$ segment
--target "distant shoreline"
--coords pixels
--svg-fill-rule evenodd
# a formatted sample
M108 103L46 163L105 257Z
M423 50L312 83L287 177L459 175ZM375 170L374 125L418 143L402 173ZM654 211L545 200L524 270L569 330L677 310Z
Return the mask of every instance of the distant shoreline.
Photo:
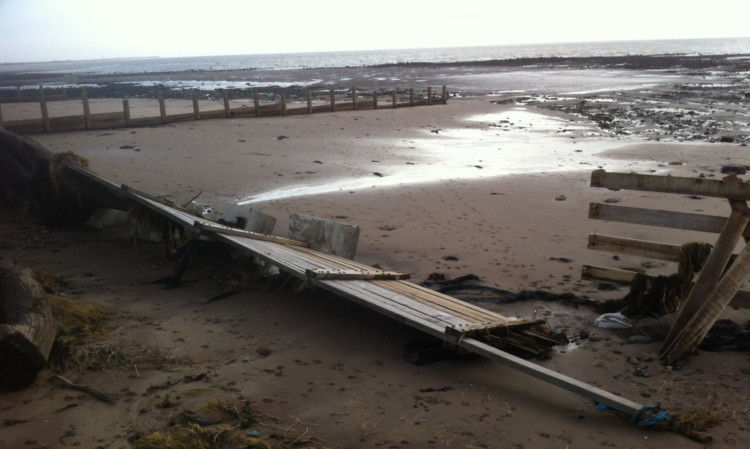
M286 94L289 99L304 98L307 90L351 89L351 85L363 90L419 88L446 84L455 88L457 81L464 86L462 92L474 77L493 77L517 72L519 77L525 77L524 72L543 70L617 70L623 72L671 71L678 74L699 74L709 71L738 73L750 71L750 53L719 55L650 55L518 58L453 62L415 62L393 63L356 67L328 67L278 70L274 69L235 69L191 70L117 73L105 74L67 71L63 69L44 72L0 72L0 101L12 101L19 85L29 98L38 95L38 86L43 86L47 95L61 94L64 88L68 97L79 97L84 86L90 98L189 98L194 90L204 99L221 99L221 91L227 91L233 97L250 95L255 87L270 95Z

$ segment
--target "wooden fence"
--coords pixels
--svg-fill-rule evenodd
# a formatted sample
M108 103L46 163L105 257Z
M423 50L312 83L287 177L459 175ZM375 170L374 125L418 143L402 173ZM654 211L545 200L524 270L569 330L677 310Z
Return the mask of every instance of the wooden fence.
M119 127L132 127L151 126L183 121L222 118L283 116L350 110L381 109L430 105L447 103L447 87L443 84L441 94L435 95L431 86L426 88L426 94L417 95L414 88L410 88L408 100L404 101L399 96L397 90L391 90L389 99L381 100L377 90L366 96L360 94L356 87L345 90L349 94L342 103L336 100L336 89L329 89L329 95L322 101L318 99L314 103L312 92L308 90L306 94L306 103L297 102L288 104L286 94L281 93L279 103L261 104L258 89L253 88L253 107L230 108L230 99L227 91L222 91L223 109L200 111L198 93L192 93L193 113L168 114L164 97L158 97L159 115L147 117L131 117L128 99L122 99L123 108L121 112L91 113L88 96L84 87L80 100L82 100L82 115L50 117L47 106L48 101L70 100L65 93L53 96L45 96L43 87L40 86L38 101L40 106L41 118L9 121L3 121L2 104L0 104L0 126L16 134L27 134L59 132Z

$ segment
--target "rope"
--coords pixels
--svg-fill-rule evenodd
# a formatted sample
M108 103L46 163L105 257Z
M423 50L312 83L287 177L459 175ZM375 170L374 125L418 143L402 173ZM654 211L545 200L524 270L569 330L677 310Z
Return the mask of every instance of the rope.
M661 403L659 402L656 406L646 405L634 413L630 420L632 424L642 428L649 428L654 427L659 423L668 421L670 419L669 412L665 410L661 411Z

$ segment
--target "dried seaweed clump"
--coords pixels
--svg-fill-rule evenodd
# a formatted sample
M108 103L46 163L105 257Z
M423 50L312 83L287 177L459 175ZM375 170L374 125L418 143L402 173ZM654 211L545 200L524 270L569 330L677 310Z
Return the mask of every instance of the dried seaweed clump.
M246 435L245 430L256 421L257 412L251 407L247 401L223 400L217 400L204 403L196 410L186 410L177 415L170 418L167 428L140 437L135 442L136 449L153 449L157 448L182 449L194 448L205 449L241 448L256 449L272 449L272 444L263 439Z
M71 182L69 178L65 176L65 167L69 165L77 165L85 168L89 168L89 160L69 151L66 152L56 153L50 157L49 164L50 179L57 193L60 194L61 188L64 187L73 192L76 192L80 197L80 186Z

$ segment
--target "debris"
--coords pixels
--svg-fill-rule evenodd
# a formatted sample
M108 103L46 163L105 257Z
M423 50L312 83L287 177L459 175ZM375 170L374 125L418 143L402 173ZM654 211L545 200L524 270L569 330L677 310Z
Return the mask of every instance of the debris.
M631 319L619 312L614 313L610 313L604 314L595 319L594 323L596 327L604 328L617 329L628 329L632 328L633 324Z

